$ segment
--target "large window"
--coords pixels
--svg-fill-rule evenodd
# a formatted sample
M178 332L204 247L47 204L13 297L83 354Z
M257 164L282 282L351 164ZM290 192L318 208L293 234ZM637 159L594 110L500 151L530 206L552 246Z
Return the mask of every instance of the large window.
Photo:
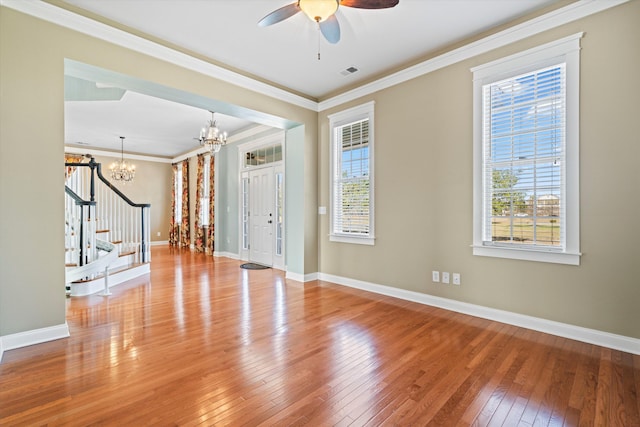
M374 244L373 163L373 129L374 103L370 103L338 113L329 116L331 133L331 165L332 173L331 192L330 239L334 241L365 244Z
M200 203L201 208L200 211L200 222L201 226L205 227L209 226L209 215L210 193L210 155L204 155L203 182L202 196Z
M175 182L175 196L176 194L175 203L175 210L174 214L175 224L181 225L182 221L182 195L183 191L182 186L182 161L177 166Z
M573 264L579 264L578 134L579 46L580 34L501 60L474 68L474 254L479 255Z

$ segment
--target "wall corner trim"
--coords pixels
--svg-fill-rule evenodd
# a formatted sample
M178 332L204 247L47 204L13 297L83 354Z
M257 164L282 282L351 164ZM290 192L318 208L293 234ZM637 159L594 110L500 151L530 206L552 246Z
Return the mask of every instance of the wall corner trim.
M4 351L23 347L69 337L70 334L67 322L63 324L26 331L7 335L0 337L0 361Z
M577 326L516 313L468 303L388 286L319 272L319 280L326 281L340 285L427 305L486 319L566 338L630 353L640 355L640 339Z

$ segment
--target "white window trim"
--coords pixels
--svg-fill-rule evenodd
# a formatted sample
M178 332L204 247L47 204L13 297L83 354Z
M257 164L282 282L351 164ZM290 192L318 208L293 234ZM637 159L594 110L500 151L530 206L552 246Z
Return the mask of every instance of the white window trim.
M473 255L575 265L580 265L579 182L579 90L580 40L585 33L578 33L559 40L485 64L472 68L474 101L473 120L473 162L474 166L473 201ZM565 246L563 250L496 246L491 246L483 244L483 160L484 156L483 135L482 86L487 84L532 70L541 68L564 61L566 65L566 137L565 158L566 162L565 189L566 198L565 205Z
M373 101L336 113L329 115L330 145L330 178L329 176L330 192L329 239L333 242L373 245L375 244L375 226L374 179L375 175L374 170L374 150L374 110L375 102ZM369 119L369 216L370 220L368 236L355 236L342 234L333 232L333 212L334 201L333 180L335 163L334 154L334 146L336 142L336 128L363 119Z

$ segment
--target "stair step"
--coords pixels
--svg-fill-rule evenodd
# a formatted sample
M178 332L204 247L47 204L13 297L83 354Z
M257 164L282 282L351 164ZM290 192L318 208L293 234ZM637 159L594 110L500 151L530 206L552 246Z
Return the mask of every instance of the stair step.
M119 257L123 257L135 254L137 252L134 250L132 251L127 251L119 253Z
M140 266L145 263L134 263L127 266L118 267L113 269L108 270L109 276L114 274L129 270ZM104 273L101 273L90 279L81 279L70 283L74 284L85 283L93 281L100 280L104 278Z
M76 263L67 263L66 262L65 267L76 267L79 265Z
M96 234L103 233L107 233L111 230L107 229L102 229L100 230L96 230L95 234L96 232Z
M119 244L123 242L122 240L114 240L116 241L111 241L112 244Z

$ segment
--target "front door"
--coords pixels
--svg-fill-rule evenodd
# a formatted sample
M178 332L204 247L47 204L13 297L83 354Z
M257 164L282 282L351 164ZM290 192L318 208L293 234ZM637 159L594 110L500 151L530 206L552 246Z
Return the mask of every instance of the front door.
M249 253L250 261L270 266L274 265L273 264L274 232L275 208L274 185L273 179L274 175L273 167L267 167L249 172L250 192L250 205L249 209L250 239Z

